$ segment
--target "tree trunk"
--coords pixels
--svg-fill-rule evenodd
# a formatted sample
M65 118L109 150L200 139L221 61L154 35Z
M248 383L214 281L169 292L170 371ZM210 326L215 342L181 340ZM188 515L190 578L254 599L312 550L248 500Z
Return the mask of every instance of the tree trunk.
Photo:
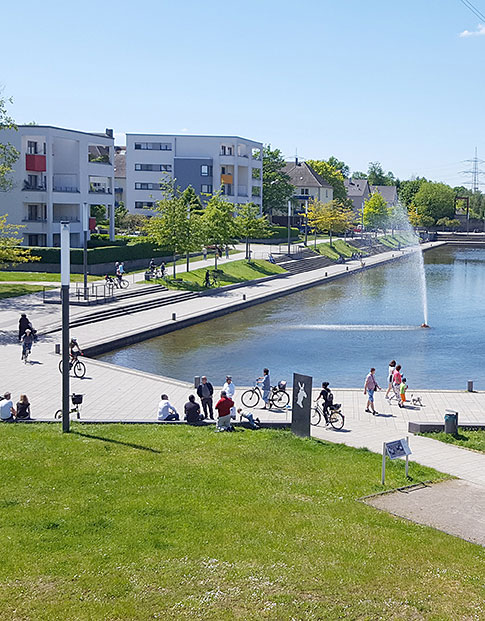
M189 252L187 252L186 257L186 271L189 272L190 270L190 256Z
M330 247L332 247L332 230L329 230L330 241L329 242Z
M218 250L216 246L215 255L215 270L217 270L217 266L218 254Z
M173 277L176 278L176 255L174 252L173 257Z

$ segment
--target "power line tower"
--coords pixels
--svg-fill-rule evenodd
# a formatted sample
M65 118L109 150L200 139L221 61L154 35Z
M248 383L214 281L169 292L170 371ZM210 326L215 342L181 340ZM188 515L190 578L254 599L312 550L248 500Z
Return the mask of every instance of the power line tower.
M481 185L483 185L480 179L481 175L485 174L485 171L480 168L480 164L485 163L485 160L478 158L477 153L477 147L475 147L475 154L474 158L463 161L472 164L472 168L468 170L462 171L461 170L461 174L471 175L471 181L465 182L466 184L471 186L471 188L474 193L479 191Z

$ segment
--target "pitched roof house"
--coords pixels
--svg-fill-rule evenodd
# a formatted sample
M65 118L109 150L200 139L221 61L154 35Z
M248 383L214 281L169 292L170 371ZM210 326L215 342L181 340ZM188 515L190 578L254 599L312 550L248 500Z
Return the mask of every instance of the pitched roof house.
M300 201L300 207L305 208L305 201L311 198L327 203L333 199L333 187L308 164L297 159L293 162L287 162L283 171L290 177L291 182L295 187L294 197L297 197L295 201Z
M377 185L371 185L371 192L373 193L377 191L381 194L386 201L388 207L395 206L398 202L397 186Z
M353 206L356 212L361 210L365 202L369 197L371 193L371 190L367 179L358 179L352 178L350 179L345 179L344 184L347 192L348 198L352 200Z

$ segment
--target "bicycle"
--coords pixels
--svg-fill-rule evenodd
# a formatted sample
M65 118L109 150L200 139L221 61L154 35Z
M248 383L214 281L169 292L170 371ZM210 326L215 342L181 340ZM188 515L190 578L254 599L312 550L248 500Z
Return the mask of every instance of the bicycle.
M325 412L323 407L322 407L317 400L314 405L311 418L311 426L317 426L320 424L322 417L323 417L327 426L330 424L334 429L339 430L343 428L345 418L341 411L341 404L328 405L328 413Z
M271 387L268 403L270 407L274 407L277 409L284 409L289 403L290 396L286 391L281 389L276 386ZM248 408L253 408L258 405L259 401L262 400L262 392L257 382L254 387L244 392L241 396L241 400L244 406Z
M108 285L112 285L114 288L127 289L129 286L129 282L128 280L121 277L120 279L118 276L113 277L109 275L105 275L105 280Z
M81 379L85 376L86 368L85 364L76 357L70 356L69 363L69 373L71 369L74 371L74 375L78 378ZM61 359L59 363L59 370L62 375L63 360Z
M81 408L80 407L83 401L83 394L70 394L71 400L74 407L69 410L69 415L75 413L78 420L80 419ZM55 412L54 417L56 419L60 419L62 416L62 409L60 409Z

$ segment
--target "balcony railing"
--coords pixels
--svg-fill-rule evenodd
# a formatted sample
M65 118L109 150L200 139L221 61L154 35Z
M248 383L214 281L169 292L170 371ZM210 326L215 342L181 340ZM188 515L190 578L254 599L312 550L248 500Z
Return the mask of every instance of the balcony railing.
M23 217L22 222L47 222L47 217L41 217L43 216L34 217L28 216L24 218Z
M67 221L76 223L80 222L80 220L79 216L65 215L54 215L53 220L54 223L58 223L63 221Z
M102 194L111 194L112 192L110 188L101 187L95 188L97 187L90 187L89 192L89 193Z
M29 181L24 181L24 182L22 190L27 191L46 191L46 188L47 189L45 184L34 184L27 182Z
M57 192L74 193L78 193L80 192L79 188L71 186L66 186L54 185L53 190L53 191Z

